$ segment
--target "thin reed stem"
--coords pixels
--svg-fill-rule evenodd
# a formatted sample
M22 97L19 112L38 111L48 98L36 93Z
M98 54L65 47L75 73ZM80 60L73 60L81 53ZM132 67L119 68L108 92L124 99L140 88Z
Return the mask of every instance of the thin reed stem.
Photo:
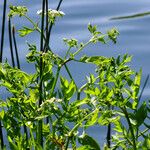
M45 16L44 18L45 8L45 0L43 0L42 7L42 12L41 27L41 33L40 48L41 53L40 62L40 76L39 81L40 79L39 84L39 95L40 93L39 98L39 108L40 106L41 105L43 100L43 97L42 92L43 94L42 77L43 67L42 52L44 51L43 47L44 39L44 22ZM43 142L42 127L42 121L41 119L38 123L38 129L37 134L38 132L37 136L38 142L43 148Z
M8 24L9 36L10 51L12 63L12 66L15 67L15 64L13 51L12 38L11 25L11 19L9 17L8 22Z
M149 78L149 73L146 78L142 89L139 97L139 102L143 94L145 88L148 82Z
M46 0L46 36L44 48L45 52L47 52L49 48L48 43L49 42L48 39L48 29L49 25L48 18L48 0Z
M12 30L12 34L13 40L15 51L17 64L18 69L20 69L20 64L18 52L17 44L15 34L15 27L13 25Z
M4 0L3 11L3 17L2 22L1 35L1 41L0 54L0 62L2 62L3 52L4 41L5 27L6 13L7 0ZM1 133L1 135L2 135L2 134Z
M136 147L135 137L133 127L130 120L128 113L125 106L122 108L121 107L122 110L125 115L125 117L128 123L130 132L131 132L132 140L132 144L133 142L132 147L133 145L133 150L134 150L138 149Z
M54 24L54 23L51 22L50 27L49 25L48 37L47 36L48 40L48 44L50 41L50 40L52 28ZM59 10L61 5L63 1L64 0L60 0L57 6L56 10L58 11Z

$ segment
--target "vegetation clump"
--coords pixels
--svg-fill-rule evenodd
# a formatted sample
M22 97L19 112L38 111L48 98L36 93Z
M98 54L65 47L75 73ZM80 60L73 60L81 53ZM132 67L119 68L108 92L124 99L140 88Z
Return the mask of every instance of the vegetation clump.
M88 29L91 35L88 41L83 43L74 38L70 39L64 38L63 40L66 45L66 55L63 57L53 52L50 46L50 37L52 28L57 18L65 15L62 11L58 11L63 0L60 1L56 10L48 9L48 0L43 0L42 5L42 9L36 13L40 16L40 22L35 22L27 15L28 9L24 6L10 6L10 11L8 15L9 31L10 52L12 60L12 67L7 61L2 63L3 39L1 43L0 84L1 88L5 88L9 93L6 99L0 99L0 142L2 150L8 149L17 150L67 150L71 149L76 150L100 150L103 146L105 150L126 149L137 150L141 149L146 150L150 149L150 140L149 129L150 131L149 118L150 108L148 102L141 100L140 86L141 76L141 70L137 73L129 67L128 63L131 61L132 57L127 55L115 57L91 56L86 55L79 57L76 56L83 51L88 45L98 43L105 44L109 42L116 43L119 33L116 28L110 29L104 34L97 29L97 26L89 24ZM33 74L25 72L21 69L19 59L15 34L15 27L10 24L14 16L22 17L30 22L33 27L22 26L24 27L18 30L20 36L22 37L36 31L40 38L40 48L36 45L32 43L28 43L29 54L26 57L28 64L34 64L35 70ZM95 73L86 77L86 82L81 86L77 85L67 64L73 61L78 63L91 64L95 65ZM107 127L106 143L100 146L97 141L88 134L87 129L95 125ZM63 68L66 70L69 78L60 73ZM5 23L5 19L3 19L3 23L2 30ZM3 18L6 17L4 12ZM100 135L102 131L98 131ZM7 138L4 140L5 134ZM2 39L4 35L2 33Z

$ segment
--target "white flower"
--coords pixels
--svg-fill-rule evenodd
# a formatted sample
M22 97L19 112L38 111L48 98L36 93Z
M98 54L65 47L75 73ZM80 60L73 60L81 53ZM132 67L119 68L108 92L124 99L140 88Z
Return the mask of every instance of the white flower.
M42 13L42 10L38 10L37 13L39 15L43 14Z
M49 17L60 17L65 15L65 13L61 11L54 10L50 9L48 9L48 13ZM42 10L38 10L37 13L39 15L41 15L42 14ZM44 13L46 16L46 11Z

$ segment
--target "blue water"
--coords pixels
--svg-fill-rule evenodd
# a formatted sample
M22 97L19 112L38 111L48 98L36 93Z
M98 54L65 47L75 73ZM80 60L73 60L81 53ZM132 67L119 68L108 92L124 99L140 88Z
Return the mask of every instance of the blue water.
M97 25L100 31L105 32L110 28L115 27L119 29L120 35L117 44L115 45L111 43L107 45L98 44L87 47L81 54L93 55L116 56L120 53L122 55L126 53L133 55L133 60L130 66L137 71L142 67L143 72L142 85L145 78L150 72L150 27L150 15L148 16L131 19L121 20L111 20L112 17L123 16L150 11L150 1L144 0L108 0L64 0L61 9L66 15L62 18L57 21L52 33L51 44L52 50L60 55L64 55L66 48L62 41L63 37L69 38L73 37L78 39L80 41L87 41L90 37L87 29L87 25L89 22ZM28 52L27 47L25 41L34 42L38 44L39 39L36 34L30 34L32 35L25 38L17 38L19 42L18 49L19 47L19 53L21 57L22 67L25 71L32 72L33 68L29 66L25 62L25 56ZM94 72L94 68L90 66L81 65L80 67L77 63L72 63L70 66L71 71L75 76L76 82L81 81L80 83L84 83L85 79L85 75L87 75L91 72ZM41 1L34 0L30 1L20 0L9 0L8 2L14 5L25 5L29 7L29 16L37 21L39 16L35 17L37 10L41 9L40 3ZM91 129L90 134L96 138L101 144L105 139L105 129L97 127ZM32 27L30 23L26 22L19 18L20 19L16 18L13 22L17 27L18 30L22 25L26 25ZM9 45L7 42L8 36L6 35L5 49L4 53L5 57L9 57ZM150 97L150 80L148 85L144 92L143 97L145 98ZM57 0L50 0L50 7L54 9L59 1ZM2 12L2 0L1 0L0 5L0 12ZM0 13L0 20L2 20L2 13Z

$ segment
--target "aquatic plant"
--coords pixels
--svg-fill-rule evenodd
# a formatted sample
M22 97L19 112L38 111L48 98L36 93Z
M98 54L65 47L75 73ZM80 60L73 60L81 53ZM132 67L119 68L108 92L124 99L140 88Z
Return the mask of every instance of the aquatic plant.
M5 100L1 98L0 103L0 137L1 149L24 150L28 149L43 150L41 149L50 150L67 150L71 149L84 150L99 150L103 147L105 149L131 149L135 150L140 149L150 149L149 132L150 127L149 122L149 116L150 108L147 101L140 101L141 97L140 89L141 71L137 72L131 69L128 65L132 58L126 54L123 56L114 57L94 56L89 56L85 55L80 57L76 56L85 49L88 45L98 43L105 44L109 42L116 43L119 33L116 28L109 29L105 34L97 29L97 26L89 24L88 27L91 36L87 42L83 43L74 38L70 39L64 38L63 40L66 45L66 55L62 57L52 51L50 44L50 37L52 28L56 21L57 17L61 17L65 14L59 10L62 0L59 1L56 11L49 9L48 0L42 0L42 10L38 11L40 22L36 22L27 15L28 9L24 6L10 6L10 11L8 15L10 52L12 60L12 67L7 61L2 64L5 20L6 1L4 0L4 9L1 44L0 84L1 87L6 89L9 93ZM27 43L29 52L26 58L29 64L34 64L35 68L34 74L28 73L21 70L21 65L19 61L17 42L15 36L15 27L10 24L14 16L18 16L28 20L33 26L32 28L25 26L21 29L17 30L21 37L28 35L33 32L37 32L40 37L40 47L32 43ZM86 82L81 86L77 85L68 66L71 61L79 63L92 64L95 68L95 74L86 75ZM106 142L101 147L95 139L88 135L87 129L95 125L104 126L108 127ZM60 73L63 68L66 70L69 78ZM4 139L6 133L6 142ZM98 131L100 135L102 133Z

